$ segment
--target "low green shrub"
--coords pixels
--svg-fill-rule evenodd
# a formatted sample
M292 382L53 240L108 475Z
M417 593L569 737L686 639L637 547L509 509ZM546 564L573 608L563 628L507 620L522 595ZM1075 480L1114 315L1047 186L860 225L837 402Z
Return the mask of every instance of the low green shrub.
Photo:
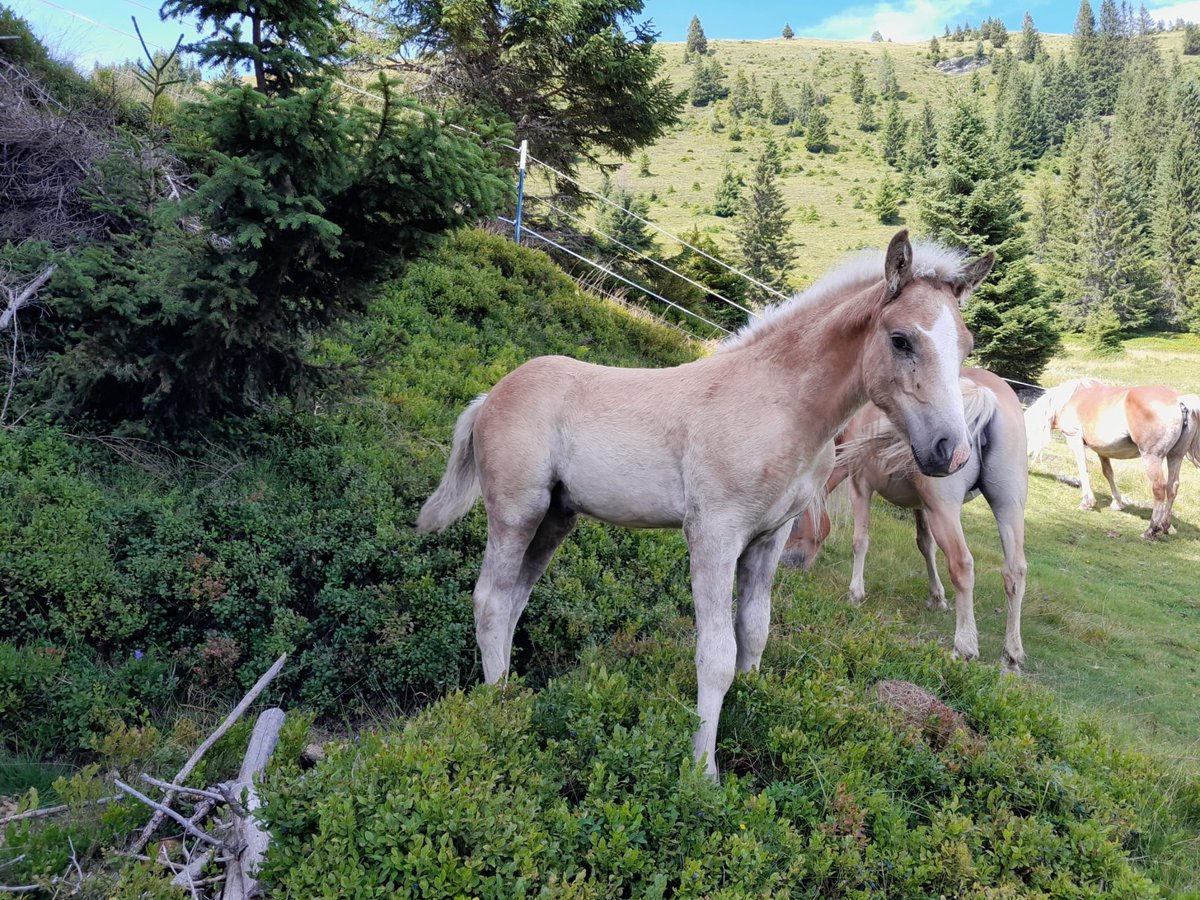
M987 667L959 662L932 645L911 646L874 620L816 600L786 613L762 672L738 678L725 704L718 750L726 775L712 784L691 761L694 677L689 638L620 643L538 692L519 685L450 694L399 729L347 745L303 779L276 778L266 791L266 814L275 837L266 873L273 895L290 897L614 897L984 897L1154 897L1161 891L1135 863L1169 824L1177 840L1191 824L1151 808L1148 797L1166 782L1144 759L1116 751L1093 733L1061 720L1047 694ZM884 677L910 679L935 690L971 725L939 745L874 700L873 683Z
M141 723L188 688L226 699L248 687L282 651L292 659L265 699L299 701L327 716L372 716L410 709L478 677L470 596L484 544L485 520L480 509L442 536L418 535L410 526L441 475L454 422L462 406L512 368L537 354L562 353L606 363L668 365L687 361L697 351L676 332L584 295L545 255L480 232L463 231L380 290L371 315L353 336L321 347L323 364L357 372L368 388L352 399L325 398L320 413L286 409L233 425L228 441L190 454L131 438L86 439L45 423L0 431L0 495L12 500L0 505L0 642L0 717L14 724L0 738L11 750L86 750L116 722ZM620 632L644 634L689 608L685 548L674 532L635 532L585 523L563 548L533 597L517 640L517 668L537 683L573 664L580 650Z

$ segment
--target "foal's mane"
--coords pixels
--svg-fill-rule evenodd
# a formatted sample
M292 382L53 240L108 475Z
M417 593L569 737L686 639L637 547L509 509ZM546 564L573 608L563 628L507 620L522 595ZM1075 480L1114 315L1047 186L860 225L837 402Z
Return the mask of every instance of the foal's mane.
M774 330L782 321L803 310L816 314L835 309L848 299L875 285L882 287L886 250L866 249L852 254L799 294L766 309L719 345L718 350L729 350L746 346ZM913 244L913 271L915 277L925 277L948 283L961 276L968 262L967 254L931 240ZM848 315L860 312L856 310L846 310Z

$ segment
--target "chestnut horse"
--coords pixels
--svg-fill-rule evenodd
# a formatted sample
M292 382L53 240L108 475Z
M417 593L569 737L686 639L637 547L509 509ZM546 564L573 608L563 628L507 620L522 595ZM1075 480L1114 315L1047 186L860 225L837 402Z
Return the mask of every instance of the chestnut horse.
M1184 395L1163 386L1117 387L1088 378L1079 378L1051 388L1026 411L1030 456L1040 455L1049 442L1053 428L1058 428L1075 456L1082 492L1081 509L1091 510L1095 503L1086 464L1085 448L1092 449L1100 459L1101 469L1112 490L1111 509L1120 510L1126 505L1116 485L1110 460L1141 458L1153 493L1153 508L1150 523L1143 535L1147 540L1169 532L1171 512L1178 490L1180 470L1185 456L1200 467L1200 395Z
M936 547L944 553L955 593L956 627L954 644L956 654L967 659L978 658L978 635L974 614L974 563L961 526L961 506L982 492L995 517L1004 554L1002 571L1007 599L1007 625L1001 665L1005 671L1018 672L1024 660L1020 623L1027 568L1023 545L1028 476L1025 453L1026 437L1022 409L1017 396L1003 380L986 370L966 368L962 372L962 388L973 453L968 465L946 478L933 479L913 468L902 438L878 408L867 404L839 435L835 468L827 484L827 493L846 480L854 519L854 558L849 600L857 606L865 597L863 571L867 548L872 494L877 492L888 502L914 511L918 546L926 562L929 581L928 608L947 609L945 593L936 565ZM799 516L784 550L783 562L808 569L830 531L829 515L822 511L818 516Z
M820 494L833 460L822 453L840 426L869 399L881 406L911 447L918 464L929 475L946 475L967 464L970 450L957 374L972 344L958 305L992 268L992 253L968 263L959 253L934 245L912 247L904 230L893 238L886 251L862 254L825 276L806 292L765 312L708 356L671 369L628 369L593 365L563 357L538 357L517 368L469 405L457 422L445 476L421 510L416 527L425 532L443 530L467 513L482 494L488 521L487 545L474 596L476 632L486 682L499 682L508 670L515 628L533 587L580 514L628 527L682 527L689 549L695 618L699 727L693 738L695 757L716 777L715 745L720 706L736 672L758 667L767 638L773 577L792 519ZM731 607L735 578L738 591L736 621Z

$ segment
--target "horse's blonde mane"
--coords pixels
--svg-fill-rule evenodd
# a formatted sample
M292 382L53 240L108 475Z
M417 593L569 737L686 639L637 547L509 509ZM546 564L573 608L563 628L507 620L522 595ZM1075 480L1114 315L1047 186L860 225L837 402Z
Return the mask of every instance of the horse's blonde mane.
M802 292L778 304L768 307L718 346L718 350L734 349L749 344L783 318L796 311L865 289L883 281L885 250L865 249L852 254ZM962 275L968 262L967 254L934 241L923 241L913 245L913 270L916 277L932 278L948 283Z
M1095 378L1084 377L1070 380L1049 389L1025 411L1025 415L1028 446L1028 456L1038 459L1051 439L1054 420L1078 388L1103 384Z
M863 433L839 445L836 452L837 466L852 475L869 462L885 475L909 477L920 474L908 440L885 416ZM992 390L966 378L960 378L967 430L973 442L995 414L999 402Z

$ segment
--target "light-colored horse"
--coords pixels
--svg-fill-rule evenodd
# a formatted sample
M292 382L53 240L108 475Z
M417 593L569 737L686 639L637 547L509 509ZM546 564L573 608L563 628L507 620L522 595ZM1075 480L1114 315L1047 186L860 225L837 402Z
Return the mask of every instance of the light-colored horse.
M418 529L440 531L467 513L482 493L488 518L488 541L473 603L485 681L498 682L508 671L514 630L534 584L580 513L628 527L682 527L689 549L695 613L699 727L694 737L694 753L716 777L715 742L720 709L735 672L757 668L767 639L773 578L791 520L820 494L833 460L822 453L841 425L869 399L882 407L908 441L920 467L932 476L957 471L971 454L958 381L961 362L972 346L958 305L992 268L992 253L968 263L959 253L931 244L913 249L904 231L895 235L885 254L867 252L830 273L803 294L766 312L709 356L669 369L625 369L592 365L563 357L541 357L525 363L472 403L457 421L446 474L419 514ZM735 579L739 595L735 622L731 604Z
M1060 430L1075 457L1082 491L1081 509L1091 510L1095 503L1086 464L1085 449L1091 449L1099 456L1102 471L1112 490L1111 509L1120 510L1126 505L1116 485L1110 460L1141 458L1153 493L1153 506L1150 524L1142 536L1148 540L1169 532L1171 512L1178 490L1180 470L1185 456L1200 467L1200 395L1184 395L1164 386L1119 387L1107 385L1089 377L1068 381L1049 390L1026 411L1030 456L1039 456L1049 442L1053 428Z
M858 412L838 438L837 461L826 488L830 491L846 480L854 520L852 577L849 592L855 606L865 599L863 572L866 558L872 494L878 493L888 502L914 511L918 546L926 562L929 581L929 608L947 609L946 595L936 566L936 547L944 552L955 593L956 627L954 644L956 653L967 659L978 658L978 635L974 613L974 562L961 526L961 506L980 492L985 496L995 517L1004 554L1002 571L1007 599L1007 627L1001 666L1006 671L1018 672L1024 660L1020 623L1027 568L1024 552L1024 518L1028 481L1025 424L1019 399L1002 379L982 369L964 369L962 384L966 417L972 440L972 457L966 466L946 478L929 478L916 470L902 438L879 409L870 404ZM808 569L830 531L829 515L823 511L814 516L798 516L784 551L783 562Z

